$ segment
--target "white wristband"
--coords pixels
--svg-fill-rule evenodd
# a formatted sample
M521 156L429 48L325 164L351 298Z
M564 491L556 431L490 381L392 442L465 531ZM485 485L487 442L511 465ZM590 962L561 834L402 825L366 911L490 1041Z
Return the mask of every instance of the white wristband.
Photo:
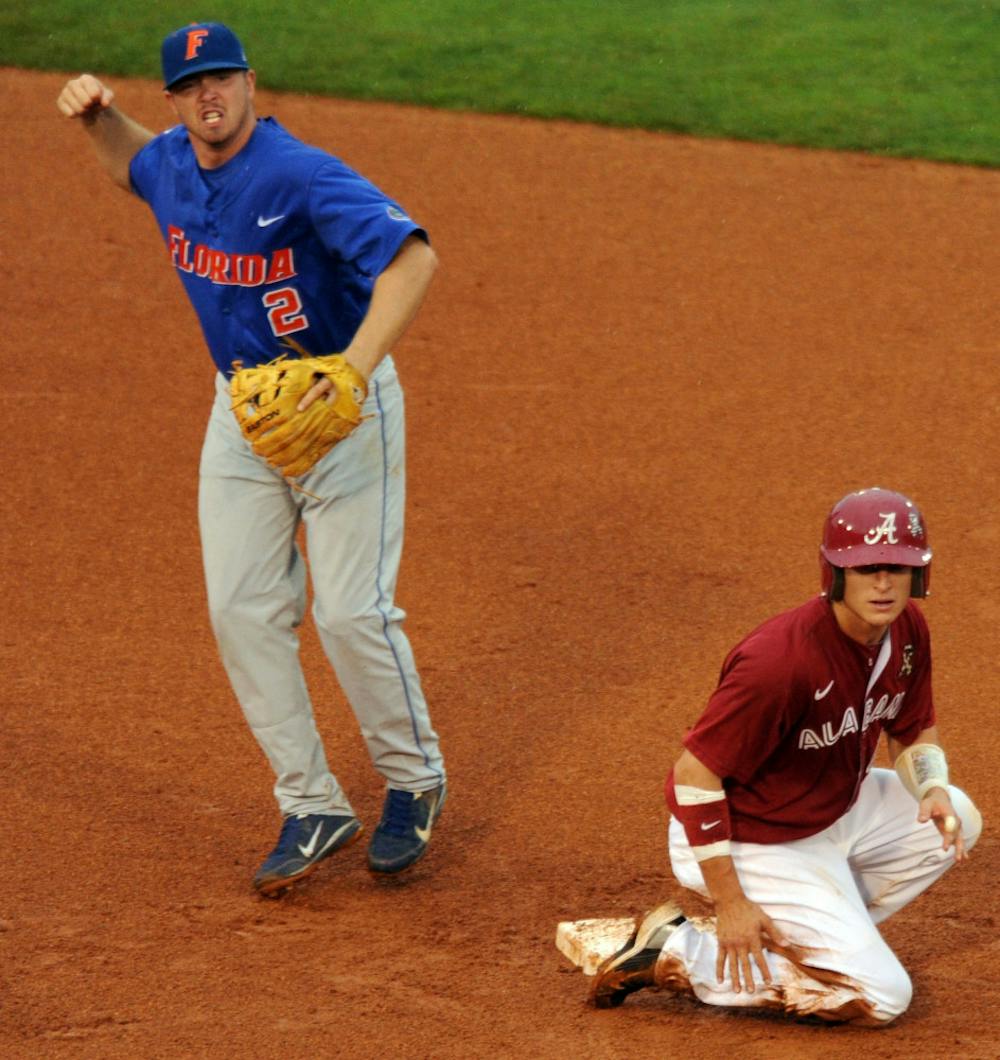
M694 846L690 848L697 862L701 862L715 857L731 855L731 841L728 839L711 844L702 846Z
M944 751L939 746L927 743L910 745L896 759L894 767L904 786L916 800L920 801L929 790L936 787L948 789L948 769Z
M722 790L710 790L692 786L675 784L674 792L677 803L682 806L693 805L700 805L726 799L726 792Z

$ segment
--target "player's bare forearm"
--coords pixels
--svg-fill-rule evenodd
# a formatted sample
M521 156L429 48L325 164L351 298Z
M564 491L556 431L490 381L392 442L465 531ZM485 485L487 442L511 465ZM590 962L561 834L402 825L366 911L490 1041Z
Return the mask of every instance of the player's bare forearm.
M348 363L368 381L380 362L404 333L422 304L437 266L437 255L420 237L410 236L403 244L390 264L380 275L374 285L368 312L343 354ZM303 397L298 407L301 412L329 391L332 384L324 378Z
M84 74L67 82L57 99L57 107L67 118L78 119L90 136L100 162L113 181L125 190L131 190L129 167L133 156L155 135L111 105L115 95L112 90L90 74Z
M343 353L348 362L367 378L407 329L423 302L437 267L437 256L430 246L417 236L411 236L405 241L393 260L375 281L369 310L349 346Z
M716 908L747 900L739 880L732 858L724 855L708 859L699 864L705 883Z
M116 109L112 107L100 112L95 119L86 126L102 166L116 184L125 190L131 190L130 169L131 160L140 149L153 138L153 133Z

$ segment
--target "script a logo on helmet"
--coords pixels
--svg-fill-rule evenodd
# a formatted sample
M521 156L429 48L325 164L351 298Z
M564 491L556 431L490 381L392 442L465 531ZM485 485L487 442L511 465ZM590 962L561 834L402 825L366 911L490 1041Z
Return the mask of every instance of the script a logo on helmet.
M883 520L882 523L866 532L863 539L869 545L879 544L883 538L890 544L898 544L896 533L896 516L895 512L884 513L879 511L879 517Z

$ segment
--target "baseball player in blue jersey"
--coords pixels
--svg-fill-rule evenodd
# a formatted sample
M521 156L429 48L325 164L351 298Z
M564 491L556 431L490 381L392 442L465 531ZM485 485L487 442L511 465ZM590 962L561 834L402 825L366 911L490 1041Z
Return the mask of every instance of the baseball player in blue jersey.
M298 657L297 627L305 615L307 568L294 540L300 523L305 526L316 623L322 643L359 724L374 766L386 781L385 806L368 848L368 867L377 874L397 874L423 856L446 795L445 768L394 594L402 545L404 494L404 403L390 351L421 306L437 263L425 233L400 206L334 156L299 141L271 118L257 119L254 110L255 75L235 34L220 23L198 23L176 30L161 45L165 95L180 124L156 136L114 107L112 89L87 73L67 82L56 103L64 116L81 119L110 178L146 201L156 218L174 266L194 307L219 374L200 465L199 517L210 617L224 665L245 717L277 776L274 790L284 821L278 842L253 879L260 894L277 896L363 832L361 822L328 766ZM233 411L227 376L238 362L247 367L274 360L289 339L311 355L339 351L368 384L362 423L293 484L248 445ZM332 384L324 378L305 395L299 409L326 398Z

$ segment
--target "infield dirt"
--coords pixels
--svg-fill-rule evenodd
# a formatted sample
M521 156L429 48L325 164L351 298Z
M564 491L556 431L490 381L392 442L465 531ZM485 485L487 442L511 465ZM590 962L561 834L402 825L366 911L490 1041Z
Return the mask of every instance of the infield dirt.
M257 108L366 173L428 227L442 264L428 303L396 353L408 400L410 507L399 596L450 771L450 797L427 857L405 880L374 882L358 843L280 903L257 900L248 881L279 831L268 768L244 724L216 657L203 598L195 509L198 453L213 390L211 361L145 206L108 185L85 138L53 106L64 76L0 70L0 110L7 139L0 218L5 274L4 784L0 991L6 1056L71 1057L620 1058L995 1057L1000 979L997 921L997 614L1000 609L997 400L1000 175L995 171L262 93ZM735 639L765 618L818 592L817 539L828 506L848 490L876 484L906 491L924 507L935 552L931 620L939 721L955 780L979 802L987 828L969 863L884 926L916 985L911 1011L883 1033L726 1013L663 994L639 994L615 1012L586 1007L587 982L554 948L559 920L635 914L674 892L665 856L662 781ZM371 829L383 792L310 625L302 651L330 761ZM156 129L170 121L156 84L113 80L122 108Z

